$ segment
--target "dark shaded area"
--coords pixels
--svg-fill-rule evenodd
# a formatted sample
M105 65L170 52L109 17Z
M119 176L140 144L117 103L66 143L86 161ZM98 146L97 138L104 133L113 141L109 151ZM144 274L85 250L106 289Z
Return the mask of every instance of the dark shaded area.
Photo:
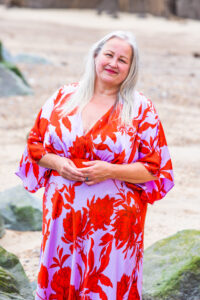
M175 15L179 17L187 18L200 19L200 0L135 0L72 0L36 0L0 0L0 4L5 4L8 8L13 6L35 8L56 8L93 9L97 9L97 13L101 14L104 12L109 14L116 19L118 16L118 12L121 11L136 13L143 15L147 13L159 16L170 17L170 15Z
M105 0L101 0L101 2L100 0L97 6L97 12L99 15L103 13L104 12L108 13L109 14L114 18L118 18L118 14L117 14L119 10L119 1L117 0L108 0L110 1Z

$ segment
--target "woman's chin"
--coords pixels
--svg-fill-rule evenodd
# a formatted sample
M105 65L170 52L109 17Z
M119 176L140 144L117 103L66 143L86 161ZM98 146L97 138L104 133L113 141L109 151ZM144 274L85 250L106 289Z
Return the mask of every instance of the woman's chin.
M113 76L109 75L108 76L104 76L98 80L104 84L112 86L116 86L121 85L115 80L117 79L113 78Z

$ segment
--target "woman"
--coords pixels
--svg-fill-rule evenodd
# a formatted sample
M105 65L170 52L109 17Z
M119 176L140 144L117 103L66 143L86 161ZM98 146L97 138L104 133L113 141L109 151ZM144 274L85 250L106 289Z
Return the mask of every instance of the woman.
M27 190L34 192L41 187L46 186L43 201L43 233L36 299L61 300L84 299L90 300L105 299L111 300L130 299L141 299L144 225L147 204L160 199L173 187L173 177L171 161L161 123L151 101L135 90L138 71L138 55L136 43L130 32L112 32L94 45L90 51L85 73L80 83L64 86L57 91L43 106L30 133L17 175L21 177Z

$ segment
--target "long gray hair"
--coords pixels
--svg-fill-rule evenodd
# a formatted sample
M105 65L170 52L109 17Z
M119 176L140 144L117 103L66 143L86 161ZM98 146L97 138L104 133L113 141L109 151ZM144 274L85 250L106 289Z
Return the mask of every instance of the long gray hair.
M90 101L92 97L94 92L95 78L96 74L95 69L95 58L101 50L105 43L109 40L115 37L119 38L128 42L132 48L133 55L132 56L132 60L128 75L121 85L117 99L118 102L121 97L123 101L123 107L121 113L121 121L126 124L130 124L134 113L135 87L137 82L138 76L138 67L139 61L137 44L135 38L131 32L125 31L115 31L110 33L105 36L100 40L93 45L90 50L86 61L85 70L83 75L76 90L72 95L69 102L64 105L62 109L62 115L64 115L71 111L78 106L80 112L89 101Z

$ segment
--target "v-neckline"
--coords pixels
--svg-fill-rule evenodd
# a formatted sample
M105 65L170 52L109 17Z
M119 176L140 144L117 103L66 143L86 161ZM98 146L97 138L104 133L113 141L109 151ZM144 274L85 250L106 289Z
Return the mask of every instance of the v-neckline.
M79 115L81 123L82 131L82 135L85 136L89 134L99 123L99 122L103 121L108 114L110 114L110 113L113 109L116 104L115 102L104 114L93 123L87 131L84 130L84 126L82 116L81 111L79 111Z

